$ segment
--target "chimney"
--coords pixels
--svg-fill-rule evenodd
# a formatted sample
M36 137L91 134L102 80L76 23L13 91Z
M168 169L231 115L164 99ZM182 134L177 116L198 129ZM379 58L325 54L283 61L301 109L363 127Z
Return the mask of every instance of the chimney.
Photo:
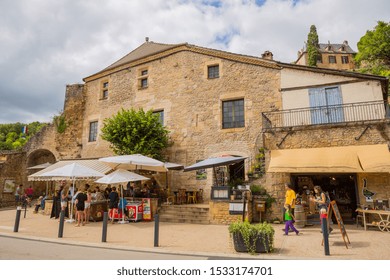
M261 56L263 59L273 60L273 53L269 51L265 51Z
M145 37L145 42L149 43L147 42L149 42L149 37Z
M348 45L348 41L346 40L344 40L343 45L347 45L346 46Z

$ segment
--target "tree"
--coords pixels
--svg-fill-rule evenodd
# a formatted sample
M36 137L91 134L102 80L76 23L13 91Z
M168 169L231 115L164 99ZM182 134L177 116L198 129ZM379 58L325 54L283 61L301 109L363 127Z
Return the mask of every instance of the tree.
M308 35L307 43L308 63L309 66L317 66L317 59L319 55L319 40L316 27L315 25L311 25L309 34Z
M33 122L29 124L18 123L4 124L0 124L0 150L14 150L21 149L28 141L33 135L40 131L43 127L47 125L46 123ZM29 129L27 134L23 133L22 130L25 125Z
M374 30L368 30L364 36L360 39L357 45L358 47L358 52L354 59L359 66L359 71L365 73L369 73L377 75L386 76L390 76L390 24L382 21L378 21L378 23Z
M111 147L115 153L119 155L130 154L142 154L159 160L163 160L162 150L168 146L168 132L159 121L159 116L151 111L145 112L142 108L138 111L133 109L127 110L122 109L122 110L112 117L104 120L104 125L102 129L102 138L111 143Z

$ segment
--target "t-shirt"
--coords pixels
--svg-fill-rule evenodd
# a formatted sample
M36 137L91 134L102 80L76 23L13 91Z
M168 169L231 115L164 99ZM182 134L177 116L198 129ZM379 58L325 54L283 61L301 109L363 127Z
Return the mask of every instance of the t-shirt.
M286 221L291 220L293 220L292 216L289 210L286 210L285 215L285 219Z
M85 201L87 200L87 195L85 193L81 192L77 194L75 200L76 198L77 202L76 207L78 208L84 206Z
M292 207L290 208L295 208L295 203L292 202L296 200L296 195L295 191L290 189L286 191L285 200L285 204L288 204Z
M117 192L113 191L111 193L110 191L109 198L109 208L118 208L119 196Z

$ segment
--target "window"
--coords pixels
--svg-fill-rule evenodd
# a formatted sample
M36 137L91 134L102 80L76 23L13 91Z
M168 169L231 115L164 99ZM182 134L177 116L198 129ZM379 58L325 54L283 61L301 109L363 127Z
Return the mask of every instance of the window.
M159 120L162 126L163 125L164 127L164 112L162 109L161 111L157 111L153 112L155 114L159 116Z
M343 64L348 64L349 63L349 59L348 56L343 56L341 57L342 63Z
M89 142L95 142L97 139L98 126L98 122L96 121L92 121L94 122L90 122L89 137Z
M107 99L108 97L108 90L103 90L102 97L102 99Z
M103 81L101 84L100 99L108 99L109 89L109 82L107 81Z
M142 69L137 73L139 73L138 82L138 88L140 89L144 89L148 87L148 69Z
M223 101L222 103L223 117L223 121L222 128L234 128L243 127L245 126L244 111L244 99L238 99L240 100Z
M317 63L323 63L322 56L323 55L319 54L317 56Z
M208 66L208 78L210 79L219 78L219 65L211 65L213 66Z
M146 78L144 78L140 80L140 86L141 88L145 88L148 87L148 79Z
M329 63L333 64L336 63L336 57L334 56L329 56Z

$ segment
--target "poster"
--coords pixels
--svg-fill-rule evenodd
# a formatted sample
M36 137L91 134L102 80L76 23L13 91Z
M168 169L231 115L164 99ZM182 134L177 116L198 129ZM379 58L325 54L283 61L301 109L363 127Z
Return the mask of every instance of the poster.
M152 220L151 201L151 199L149 198L144 198L142 199L143 211L143 220L150 221Z
M13 193L15 190L15 180L13 179L5 179L3 191L3 193Z

